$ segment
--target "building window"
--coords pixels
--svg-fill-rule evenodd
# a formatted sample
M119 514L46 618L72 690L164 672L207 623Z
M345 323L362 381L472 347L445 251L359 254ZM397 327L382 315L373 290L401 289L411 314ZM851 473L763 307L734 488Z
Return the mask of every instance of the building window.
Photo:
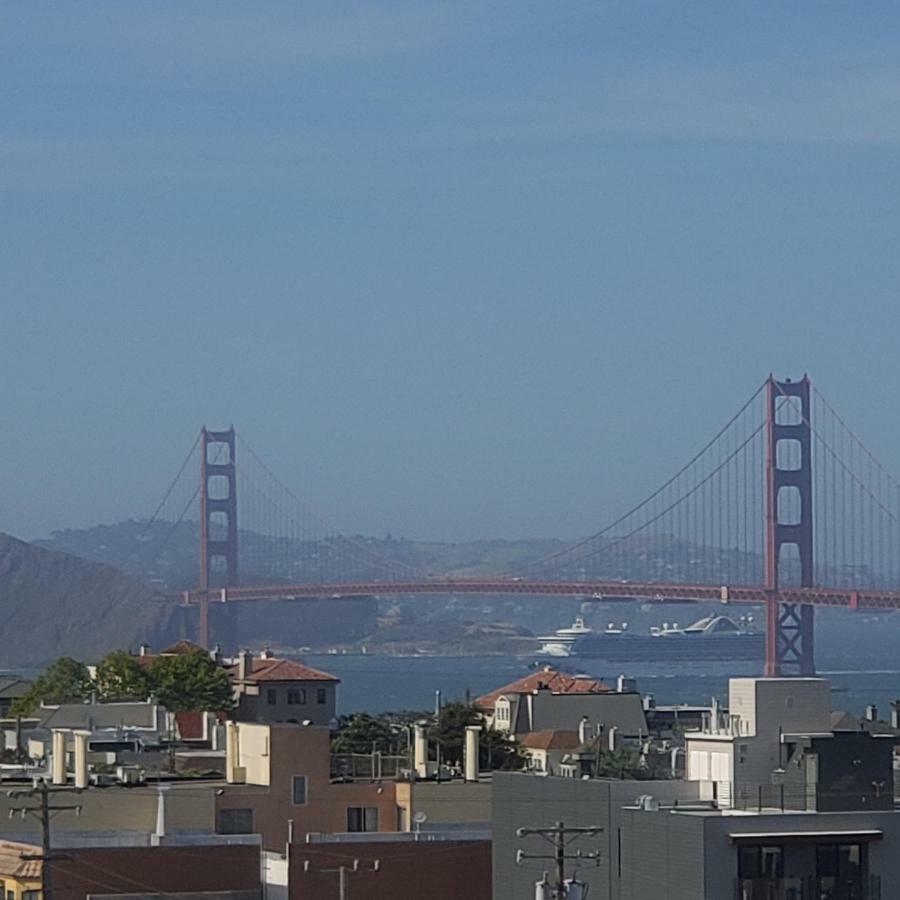
M269 705L277 705L277 690L274 688L268 688L267 691L267 701Z
M307 801L307 780L305 775L294 775L292 781L292 801L294 805L304 805Z
M378 830L378 809L375 807L347 807L347 832L374 832Z
M293 689L288 689L288 704L293 705L301 705L306 704L306 690L301 688L297 688Z
M822 896L835 896L862 897L863 877L863 846L859 844L821 844L816 846L816 872ZM838 894L838 890L848 892Z
M322 688L318 688L316 694L317 699L317 703L321 705L325 704L327 699L327 694L326 689Z
M221 809L218 813L218 825L217 830L219 834L253 834L253 809L234 808L236 809Z
M784 878L783 855L783 848L776 846L744 845L739 848L738 861L739 879Z
M41 894L40 890L24 890L21 895L22 900L38 900Z

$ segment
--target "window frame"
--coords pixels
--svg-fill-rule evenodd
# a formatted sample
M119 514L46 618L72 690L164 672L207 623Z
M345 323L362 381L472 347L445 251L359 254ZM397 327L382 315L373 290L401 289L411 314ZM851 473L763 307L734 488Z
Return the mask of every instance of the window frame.
M376 806L348 806L346 809L346 824L348 833L371 833L378 832L379 828L379 808ZM356 817L356 822L352 821L352 817ZM369 827L369 825L374 825L374 827Z
M288 705L307 705L307 694L305 688L288 688L287 693L287 701Z
M308 777L304 774L293 774L291 781L291 801L293 806L305 806L308 802ZM302 800L297 800L297 790L298 780L302 780L303 787L302 794Z
M249 834L253 834L255 822L254 809L251 807L234 807L219 809L216 819L216 829L218 834L228 835ZM223 828L223 817L228 816L236 816L240 814L245 814L249 816L249 830L237 830L233 827L227 829Z

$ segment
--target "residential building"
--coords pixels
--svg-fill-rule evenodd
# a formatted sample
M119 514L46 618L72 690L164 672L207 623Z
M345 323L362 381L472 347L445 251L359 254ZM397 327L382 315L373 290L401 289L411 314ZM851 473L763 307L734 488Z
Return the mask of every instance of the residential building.
M11 705L14 701L23 697L29 690L33 682L18 675L0 675L0 718L8 717Z
M348 894L355 900L458 900L491 900L491 842L484 836L467 837L456 833L443 834L435 833L427 837L409 834L386 834L375 836L336 835L323 842L295 843L289 847L289 900L320 900L338 895L338 866L352 868L355 860L359 860L357 871L347 872Z
M893 805L893 736L880 736L866 730L833 730L829 682L819 678L732 678L729 683L729 712L726 716L713 709L700 732L686 734L686 779L704 783L704 799L715 799L720 807L768 807L830 811L857 809L891 809Z
M227 726L226 789L216 797L217 829L222 834L258 833L266 850L281 850L290 840L303 841L311 833L397 831L399 818L394 781L332 783L330 768L330 731L327 727L239 722L229 722Z
M582 744L578 731L572 730L547 730L530 732L520 737L520 747L526 759L526 767L529 771L541 774L561 774L561 766Z
M571 693L580 694L607 693L612 689L603 682L583 675L573 675L556 670L549 666L544 666L515 681L476 698L473 705L482 715L488 728L494 727L498 730L511 730L506 726L500 727L501 723L497 723L495 713L497 701L500 697L510 698L546 690L554 694L564 694ZM508 723L508 717L504 717L504 721Z
M616 742L628 741L635 742L648 737L648 728L640 695L636 693L596 692L569 692L557 693L546 687L524 694L502 694L496 698L492 726L498 732L516 737L535 732L567 730L571 731L586 727L595 736L606 736L612 733Z
M473 832L489 830L492 814L492 775L481 775L477 781L465 781L459 778L445 781L425 780L400 781L395 784L396 800L399 815L397 825L397 831L427 833L431 832L463 829Z
M731 900L887 900L896 896L900 878L900 814L891 810L827 813L737 812L730 810L658 806L654 803L643 807L635 805L620 811L617 848L618 896L623 900ZM605 895L591 893L591 900Z
M41 854L40 846L26 843L0 840L0 895L7 900L39 900L40 895L42 862L38 858Z
M293 660L274 658L268 650L255 657L247 651L242 651L235 662L227 667L234 689L238 720L249 722L286 723L331 726L336 722L338 678Z
M600 827L603 831L595 836L580 836L570 840L566 853L599 854L598 860L577 865L579 877L588 884L590 900L634 900L630 895L619 891L619 846L622 809L633 804L643 795L650 795L670 805L676 801L681 804L697 802L700 786L683 781L633 781L591 778L586 780L553 776L539 777L523 773L493 773L492 782L493 900L518 900L535 896L534 883L540 879L542 869L552 869L552 863L517 865L517 850L529 853L552 853L552 849L540 838L520 838L516 832L519 827L550 827L560 822L570 826ZM662 862L649 849L643 860L644 867L655 871ZM731 894L720 896L711 895L710 900L732 900ZM693 900L707 900L703 895L687 895ZM567 867L568 876L573 871L571 862Z

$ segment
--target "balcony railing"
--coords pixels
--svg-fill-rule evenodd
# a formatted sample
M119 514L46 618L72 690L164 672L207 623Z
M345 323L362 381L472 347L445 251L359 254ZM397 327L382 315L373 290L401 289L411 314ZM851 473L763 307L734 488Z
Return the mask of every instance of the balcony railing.
M735 900L882 900L880 876L872 875L862 879L842 881L832 878L812 876L798 877L737 879L735 887Z

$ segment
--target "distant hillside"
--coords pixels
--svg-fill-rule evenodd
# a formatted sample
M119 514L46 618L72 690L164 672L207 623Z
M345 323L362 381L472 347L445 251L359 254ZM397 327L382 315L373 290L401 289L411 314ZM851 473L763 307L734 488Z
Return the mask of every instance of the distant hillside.
M159 645L180 636L182 611L165 600L159 592L135 583L113 567L29 544L0 532L0 624L4 638L0 644L0 668L37 667L61 655L71 655L86 659L96 659L111 649L135 647L144 640Z
M53 532L49 538L34 542L39 546L114 566L133 579L163 590L181 590L195 586L197 579L198 526L196 522L183 522L177 525L164 522L151 523L131 520L110 525L100 525L85 529L70 529ZM473 575L508 571L562 549L567 543L557 540L477 540L451 543L418 541L392 537L376 538L355 535L350 539L358 547L363 546L371 552L371 562L376 564L379 559L391 560L423 574ZM241 550L241 578L246 582L282 579L291 575L290 571L273 571L258 561L294 555L298 558L308 555L299 541L292 542L242 530L239 535ZM380 578L385 573L375 565L371 572L358 571L356 575ZM362 559L366 554L357 552Z

